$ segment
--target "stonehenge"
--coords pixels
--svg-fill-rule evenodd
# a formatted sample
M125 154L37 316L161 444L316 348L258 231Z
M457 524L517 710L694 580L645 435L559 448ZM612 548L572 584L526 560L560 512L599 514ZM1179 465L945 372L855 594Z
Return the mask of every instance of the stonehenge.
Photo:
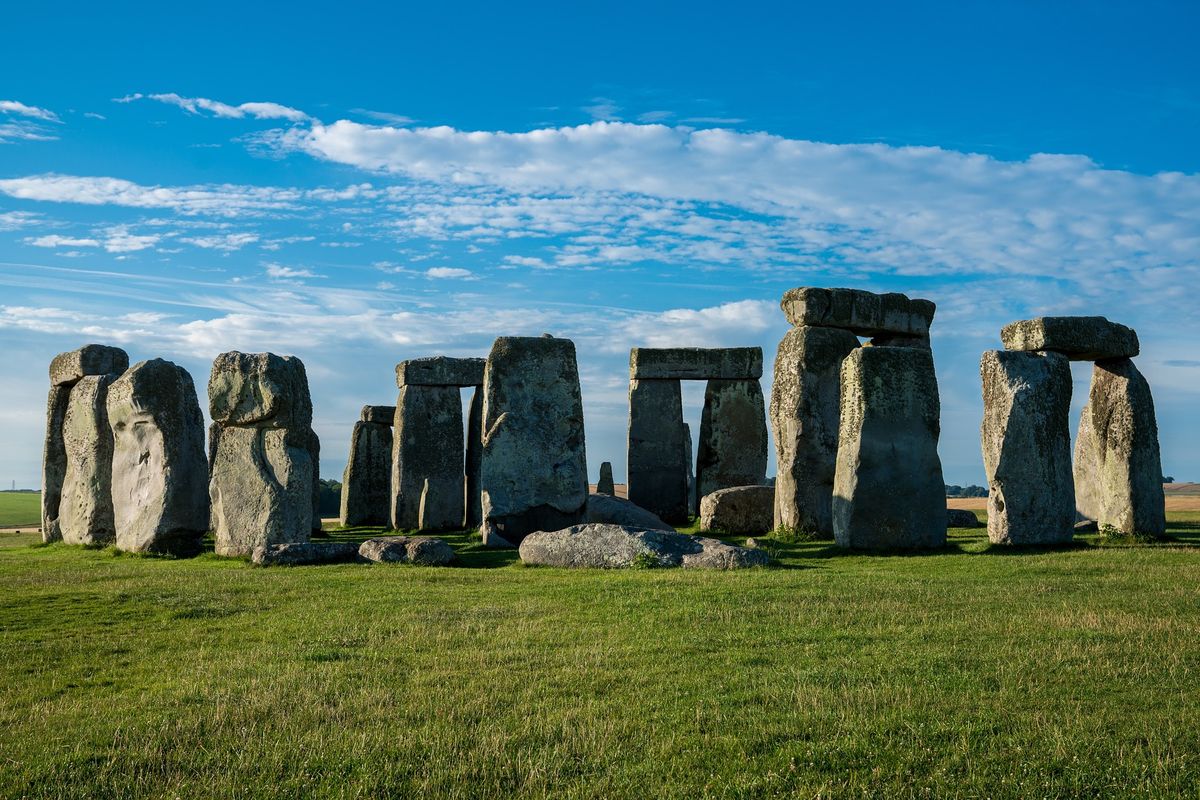
M392 426L395 415L395 406L367 406L362 407L360 418L353 426L349 453L342 483L339 520L342 527L361 526L387 526L390 520L392 453L393 441Z
M597 486L597 493L612 496L616 493L615 492L612 469L612 464L606 461L601 463L599 479Z
M703 497L700 504L700 520L699 527L701 531L734 534L764 534L773 529L775 487L764 485L752 485L721 489Z

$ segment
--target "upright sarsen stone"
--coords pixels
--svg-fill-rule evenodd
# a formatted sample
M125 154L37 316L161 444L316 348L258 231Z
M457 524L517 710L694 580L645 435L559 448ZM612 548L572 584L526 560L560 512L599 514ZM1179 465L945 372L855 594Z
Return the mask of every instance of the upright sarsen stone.
M596 493L611 496L615 496L615 490L613 477L612 466L610 462L605 461L601 463L599 476Z
M399 388L393 438L391 525L398 530L452 530L460 527L464 519L464 485L462 400L459 387L404 384Z
M388 417L386 424L369 420L377 419L371 405L363 408L362 419L354 424L347 464L343 477L340 505L340 521L343 526L387 526L390 521L392 456L393 440L391 425L394 417L394 408L389 406L392 416Z
M915 348L873 347L855 349L842 363L838 456L834 482L833 515L834 536L839 546L870 549L925 548L943 546L946 540L945 490L937 445L940 432L940 404L931 351Z
M476 386L472 393L467 420L467 436L465 458L465 516L464 525L466 529L478 529L482 521L481 483L483 396L482 386Z
M630 381L627 462L627 499L672 524L686 523L690 507L688 496L688 459L679 380L635 379Z
M583 410L574 343L569 340L547 337L502 337L496 340L489 355L484 378L483 439L481 474L484 543L494 546L515 546L529 533L536 530L558 530L582 521L588 491Z
M1072 381L1068 357L1058 353L986 351L980 361L984 409L981 437L984 464L988 482L988 534L990 542L1021 545L1063 543L1072 540L1075 517L1075 499L1072 478L1070 433L1068 423Z
M111 488L113 439L106 408L107 391L114 375L88 375L79 379L72 388L63 421L62 434L65 453L65 469L57 519L58 529L63 541L69 544L109 544L115 537Z
M198 553L209 522L208 470L203 419L192 379L184 369L168 361L155 359L138 363L110 385L105 403L113 435L112 490L116 546L125 551L193 555Z
M760 485L765 482L768 453L768 440L764 399L759 380L710 380L706 387L697 454L696 477L697 493L700 498L721 489L751 485Z

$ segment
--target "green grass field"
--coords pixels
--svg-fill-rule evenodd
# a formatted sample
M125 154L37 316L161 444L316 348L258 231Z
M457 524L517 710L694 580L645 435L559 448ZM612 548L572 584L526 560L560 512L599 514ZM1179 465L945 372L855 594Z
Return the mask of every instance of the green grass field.
M0 528L25 525L38 526L41 518L40 493L12 492L0 492Z
M613 572L524 568L511 552L484 551L465 535L452 537L463 566L445 569L356 565L263 569L207 555L193 560L152 559L57 545L40 547L29 534L0 536L0 795L33 797L931 797L1196 797L1200 774L1200 513L1174 513L1171 544L1113 546L1092 539L1052 552L989 549L982 531L955 531L945 553L909 556L846 555L825 543L779 546L779 567L735 573L642 570Z

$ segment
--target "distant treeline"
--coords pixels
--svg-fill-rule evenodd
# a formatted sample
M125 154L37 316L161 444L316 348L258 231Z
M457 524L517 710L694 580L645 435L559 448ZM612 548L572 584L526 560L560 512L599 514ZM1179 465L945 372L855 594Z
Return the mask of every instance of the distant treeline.
M967 498L988 497L988 490L984 487L976 485L963 486L953 485L945 485L946 496L956 498Z

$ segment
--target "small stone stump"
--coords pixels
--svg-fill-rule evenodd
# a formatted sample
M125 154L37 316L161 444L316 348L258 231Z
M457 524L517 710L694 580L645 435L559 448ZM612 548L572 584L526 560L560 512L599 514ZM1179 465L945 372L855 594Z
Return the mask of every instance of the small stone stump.
M773 525L776 487L762 485L724 488L703 497L700 504L700 531L739 535L753 535L764 534L772 530Z

